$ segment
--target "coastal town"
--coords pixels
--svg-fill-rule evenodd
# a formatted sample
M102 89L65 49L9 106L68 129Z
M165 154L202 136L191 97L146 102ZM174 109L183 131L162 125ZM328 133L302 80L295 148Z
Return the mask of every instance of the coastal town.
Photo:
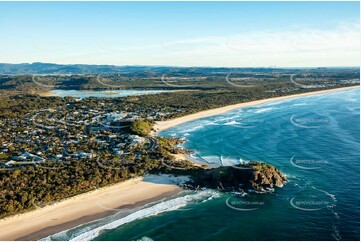
M244 89L240 88L233 82L227 87L236 89L218 93L201 91L185 92L174 92L170 95L166 93L151 95L132 96L121 98L98 98L94 97L84 98L73 97L51 98L28 95L23 95L13 100L8 100L9 104L2 110L4 118L0 118L0 169L15 169L24 166L34 165L41 166L46 163L54 165L74 160L120 160L124 162L129 158L140 157L143 151L147 151L147 146L156 147L153 143L156 139L148 137L148 133L158 131L151 128L155 122L163 121L219 106L226 103L232 104L244 100L250 101L268 97L281 96L306 92L313 90L320 90L355 85L359 85L359 79L342 79L338 81L319 81L309 84L298 84L301 79L291 78L291 84L281 87L277 84L269 84L263 87L257 86ZM9 103L25 96L34 108L21 111L21 115L14 115L14 108ZM132 130L132 124L140 121L150 124L146 132ZM200 103L196 100L200 97L208 100ZM253 94L247 91L253 89L258 90ZM39 101L45 104L42 106L36 106ZM9 109L10 116L5 113ZM236 77L233 81L240 81Z
M140 187L152 184L153 200L163 192L175 191L202 191L209 189L241 197L251 194L261 194L276 193L276 189L287 183L288 179L282 172L265 160L246 160L230 166L218 166L206 157L199 156L198 149L187 150L183 144L187 139L181 136L162 137L159 132L183 123L225 113L233 110L291 98L325 93L358 87L359 79L355 78L357 71L346 69L342 71L326 69L320 74L315 72L316 80L308 81L298 78L290 79L290 74L285 74L278 79L268 79L274 74L266 74L264 80L254 79L225 78L215 79L213 74L192 86L187 88L174 86L182 82L184 78L173 78L168 90L158 89L159 80L146 80L139 86L140 90L163 90L158 93L118 97L110 95L95 96L104 93L110 93L109 89L102 89L94 83L94 76L69 75L69 83L63 83L63 89L51 90L31 81L31 75L5 76L0 77L0 94L2 98L0 105L0 180L2 191L0 195L0 218L11 219L20 214L28 216L27 212L40 211L48 205L81 196L104 190L108 191L123 184L152 177L153 182L142 182ZM72 87L72 80L78 81L82 78L87 79L90 89L78 89L70 93L76 93L81 95L54 95ZM115 189L115 194L113 208L121 206L123 196L122 189ZM16 231L11 229L4 238L21 238ZM90 203L91 211L104 212L104 208L99 208L95 203ZM64 214L66 222L83 215L77 212L72 219ZM111 92L133 93L125 89L112 89ZM138 201L138 189L134 189L134 201ZM41 234L35 234L25 238L42 238ZM150 193L144 193L141 197L147 199ZM48 78L61 78L61 76L53 75ZM328 75L331 79L324 79L322 75ZM56 222L49 217L44 220ZM108 194L104 193L102 197L108 198ZM22 230L24 236L30 233ZM126 85L134 85L131 81ZM9 88L15 83L15 87Z
M74 101L56 109L48 109L34 110L23 117L14 119L4 119L0 121L0 145L1 143L0 156L2 161L1 168L11 168L20 167L26 165L37 165L41 166L41 163L52 162L66 162L71 160L94 159L113 159L126 160L125 157L133 152L135 147L145 146L151 143L149 140L136 134L130 130L131 123L147 115L147 120L161 120L167 116L167 113L161 112L155 110L142 112L140 109L134 112L120 111L108 103L99 102L99 105L90 109L83 105L88 100L74 99Z
M0 0L0 28L2 35L0 48L0 241L360 241L360 1L120 1L8 1Z

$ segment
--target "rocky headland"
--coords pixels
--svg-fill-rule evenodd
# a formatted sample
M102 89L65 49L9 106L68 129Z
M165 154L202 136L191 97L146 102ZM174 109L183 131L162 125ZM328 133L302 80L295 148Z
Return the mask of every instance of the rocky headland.
M274 191L274 187L282 187L287 181L286 176L273 166L262 162L252 161L250 163L232 166L223 166L215 168L206 169L202 168L196 168L184 171L181 173L190 175L192 177L192 181L185 185L186 188L195 189L207 188L216 189L222 191L252 191L260 193Z

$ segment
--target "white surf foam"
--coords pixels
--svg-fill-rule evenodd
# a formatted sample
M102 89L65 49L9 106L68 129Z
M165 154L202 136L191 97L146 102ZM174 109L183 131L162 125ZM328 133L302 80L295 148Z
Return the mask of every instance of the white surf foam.
M206 156L194 155L193 157L201 162L211 165L219 165L221 164L219 156Z
M318 188L317 188L314 186L312 186L312 188L318 191L323 193L328 196L334 201L332 202L337 202L337 200L336 195L330 193L324 190L322 190Z
M180 208L196 202L201 201L208 200L219 196L218 192L210 190L203 190L205 191L200 191L194 194L184 196L171 199L166 201L162 201L150 207L144 208L133 213L129 215L114 221L111 221L108 223L95 228L91 228L90 230L86 231L82 231L83 233L79 234L72 238L70 238L70 241L89 241L99 236L102 231L116 228L127 223L140 219L166 212L176 210ZM52 236L53 238L59 237L58 234L66 234L66 230L55 235L47 237L41 240L52 240Z
M220 159L222 166L231 166L235 165L240 164L241 158L237 159L232 157L224 156L222 156L221 154Z
M154 240L148 237L145 236L143 237L137 241L154 241Z
M224 124L225 125L234 125L241 124L239 122L235 121L231 121Z
M272 107L268 107L270 108L262 108L254 111L254 113L262 113L275 109Z
M307 103L296 103L292 105L290 106L306 106L310 104Z

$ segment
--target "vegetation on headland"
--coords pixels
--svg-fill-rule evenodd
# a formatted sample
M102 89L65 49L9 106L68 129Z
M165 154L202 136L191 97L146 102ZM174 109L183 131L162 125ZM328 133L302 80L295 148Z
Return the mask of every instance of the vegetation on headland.
M182 141L176 138L148 137L153 122L177 117L211 108L259 99L337 87L355 85L338 80L351 78L354 74L347 72L347 75L340 75L325 86L316 86L312 88L301 88L293 84L284 76L278 79L269 79L275 73L251 74L266 79L257 81L255 86L250 86L256 82L252 80L244 81L236 80L235 83L249 85L248 87L240 87L229 85L214 75L197 81L191 92L186 91L120 98L88 98L80 100L70 97L41 97L34 93L44 88L33 83L29 76L3 76L0 80L1 97L0 108L0 216L2 217L21 212L82 193L148 173L159 173L185 174L194 177L194 182L191 187L205 186L225 190L239 189L241 184L249 189L264 190L285 181L283 176L274 167L259 163L252 163L250 169L237 169L237 167L224 167L213 169L202 169L185 160L176 160L172 155L187 152L177 147ZM70 76L65 84L74 87L79 87L79 83L84 87L95 88L94 76ZM19 160L28 153L37 155L30 156L31 161L35 158L42 158L41 162L23 166ZM159 87L159 81L145 80L143 87L150 88ZM141 81L137 79L131 84L124 82L125 87L140 85ZM54 76L44 81L50 85L58 77ZM6 166L13 158L15 161ZM133 136L134 133L144 137ZM121 114L125 117L117 118ZM326 83L322 81L316 83Z
M259 192L267 192L268 190L283 186L287 179L283 174L272 165L254 161L247 164L231 166L222 167L204 170L199 170L193 177L193 186L208 187L210 188L228 191L251 190Z
M282 186L287 179L276 169L272 166L256 162L253 162L248 165L207 169L193 166L189 161L176 161L168 160L166 165L162 159L153 159L145 156L135 162L130 159L126 160L94 160L72 161L65 163L56 164L49 162L41 164L41 166L30 166L19 169L4 170L0 171L0 182L2 189L0 196L0 217L6 216L33 209L37 207L42 207L63 199L135 177L142 176L147 172L156 173L167 173L192 176L193 181L184 187L198 190L201 186L226 191L238 191L242 189L251 189L262 192L272 189L275 186Z
M152 128L152 124L149 121L145 120L136 120L132 122L130 128L132 132L141 136L146 136L150 133Z

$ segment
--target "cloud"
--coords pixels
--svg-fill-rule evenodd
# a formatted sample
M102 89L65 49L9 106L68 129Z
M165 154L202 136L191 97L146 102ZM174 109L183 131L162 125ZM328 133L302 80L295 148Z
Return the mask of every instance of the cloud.
M105 64L126 65L166 65L189 66L222 66L237 67L242 66L246 67L273 66L283 67L332 66L360 66L360 27L359 23L347 22L338 23L333 29L319 29L301 28L290 30L276 29L278 30L257 31L231 34L226 36L211 36L199 38L183 39L164 42L162 36L150 43L145 41L129 42L113 40L103 43L99 39L80 46L72 42L61 48L53 43L54 51L39 50L38 45L34 46L35 53L31 53L27 56L20 57L26 62L37 61L49 61L61 63ZM40 54L40 59L33 59ZM136 44L146 42L144 45ZM61 49L61 52L55 51Z
M233 66L275 65L280 66L326 66L359 65L360 42L360 28L359 24L349 23L344 23L331 30L307 29L288 31L277 30L273 31L253 32L238 34L222 37L212 37L189 40L184 40L171 42L164 45L168 51L166 57L183 60L189 59L189 65Z

